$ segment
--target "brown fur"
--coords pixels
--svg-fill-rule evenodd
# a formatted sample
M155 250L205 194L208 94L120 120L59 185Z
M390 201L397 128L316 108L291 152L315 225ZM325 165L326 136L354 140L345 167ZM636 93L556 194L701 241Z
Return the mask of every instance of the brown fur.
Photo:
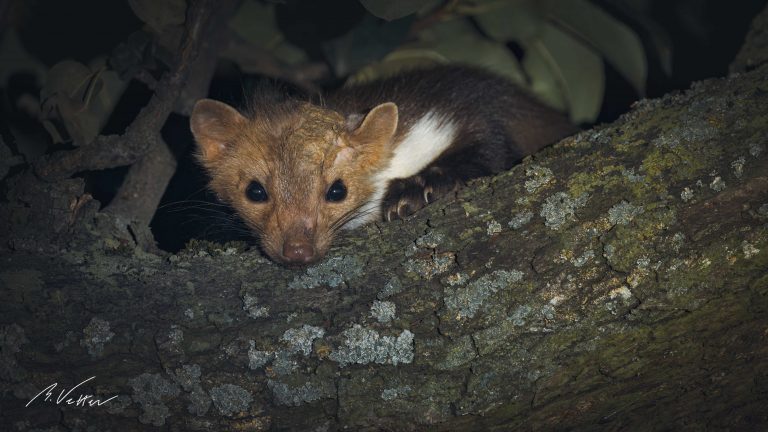
M314 253L302 265L324 255L346 215L354 215L355 207L373 193L372 174L387 162L397 124L397 108L391 103L369 112L358 128L349 131L345 118L336 112L302 102L298 108L268 122L255 118L248 118L223 103L210 100L201 100L196 104L191 117L191 128L200 148L198 158L210 173L211 187L221 199L233 206L248 225L260 235L262 247L269 256L281 262L292 263L284 254L285 245L292 242L311 246ZM325 193L336 179L343 179L348 186L348 198L341 202L325 202ZM270 198L265 202L251 202L246 196L245 190L251 181L260 181Z
M411 71L370 83L343 88L327 96L322 106L291 99L272 98L269 92L257 92L257 100L246 115L220 102L205 100L197 102L191 117L191 127L200 148L198 157L211 176L211 188L240 215L260 237L263 249L274 260L289 264L306 264L322 257L327 251L336 232L344 226L353 227L383 215L388 219L404 218L468 180L508 169L521 158L575 131L567 118L543 105L502 77L471 67L449 65L428 69ZM337 179L343 181L347 188L346 200L327 202L326 194ZM259 182L267 192L268 200L256 202L248 199L246 191L253 181Z

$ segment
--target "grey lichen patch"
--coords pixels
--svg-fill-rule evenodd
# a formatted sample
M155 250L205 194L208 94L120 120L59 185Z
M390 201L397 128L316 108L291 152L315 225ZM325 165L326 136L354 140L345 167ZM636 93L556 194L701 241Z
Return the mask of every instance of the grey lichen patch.
M694 194L693 190L688 187L686 187L681 191L680 196L683 201L683 202L687 202L691 200L693 198Z
M672 236L671 240L671 244L672 248L676 253L680 251L685 242L685 236L681 232L677 232Z
M726 188L726 184L725 183L720 176L715 176L711 182L710 183L709 188L717 192L719 192L725 189Z
M513 311L511 315L507 317L508 321L512 322L513 325L518 327L522 326L526 324L526 318L530 315L533 310L532 306L524 305L520 305Z
M622 285L608 292L607 301L605 305L606 308L611 314L616 315L620 313L623 309L623 307L629 305L635 297L629 287Z
M705 142L713 140L718 136L719 132L718 128L706 121L703 121L693 113L683 116L681 125L661 132L658 137L653 140L654 145L662 147L674 148L678 146L682 143L688 143Z
M370 313L372 317L376 319L379 323L386 323L391 321L395 317L396 311L396 306L393 302L387 301L383 301L375 300L372 305Z
M284 341L288 344L288 351L291 353L301 353L305 356L309 356L312 351L312 344L315 339L322 338L325 334L325 330L321 327L305 325L299 328L289 329L284 332L281 338Z
M292 352L280 350L275 353L275 358L271 366L273 372L278 375L282 376L291 374L293 372L298 369L299 365L294 356Z
M418 238L415 242L416 246L423 248L430 249L434 249L438 246L444 241L445 237L441 232L435 231L433 230Z
M253 370L260 368L267 364L270 361L274 359L275 353L271 351L267 351L257 350L255 346L255 341L249 341L250 347L248 352L249 364L249 368Z
M278 405L291 406L299 406L307 403L311 403L321 399L333 397L335 389L332 383L324 383L306 382L298 386L293 387L285 383L269 379L267 382L268 388L272 391L275 401Z
M209 409L212 402L210 396L202 388L200 379L201 375L201 370L200 366L196 364L184 365L180 368L176 369L172 375L173 380L178 384L186 391L190 393L189 396L190 403L187 407L189 413L199 416L205 415Z
M758 158L765 150L765 146L759 143L755 142L754 142L750 144L749 151L750 155L756 158Z
M391 401L407 394L411 392L412 388L406 384L405 386L401 386L397 387L384 389L381 393L381 399L387 401Z
M581 256L572 258L571 263L576 267L582 267L594 258L595 254L593 250L589 249L584 252Z
M22 327L14 323L0 328L0 380L7 381L16 382L24 378L26 374L25 370L20 368L16 360L15 355L21 351L21 346L29 342Z
M534 192L543 186L553 181L553 173L551 169L537 165L533 165L526 168L526 175L528 178L524 184L524 188L529 194Z
M105 405L106 411L110 414L115 415L124 414L125 410L129 408L133 402L130 396L122 394L119 394L117 398L113 399L109 404Z
M628 225L631 220L638 215L643 213L644 211L643 207L634 205L626 201L622 201L609 209L608 214L609 221L612 226L619 225Z
M191 391L196 386L200 385L201 370L200 366L196 364L190 365L182 365L182 367L175 370L172 376L175 382L181 386L186 391Z
M396 365L402 363L410 363L414 357L413 344L414 335L408 330L404 330L397 337L391 336L382 336L374 330L356 324L351 328L345 330L342 334L344 338L343 345L339 347L330 354L329 358L339 363L341 367L351 364L366 364L371 363Z
M83 330L84 338L80 341L80 345L86 347L90 355L94 357L100 357L103 353L104 345L112 339L116 335L110 331L110 325L108 321L96 317L95 316Z
M455 255L452 253L444 253L440 254L433 254L428 258L412 258L405 262L405 272L417 274L423 278L430 279L436 275L443 273L449 269L455 263Z
M746 157L742 156L731 162L731 167L734 171L734 175L736 178L740 178L743 174L744 168L744 166L746 162Z
M588 193L584 192L574 199L568 194L564 192L559 192L548 197L542 206L540 214L545 220L545 225L553 229L558 229L567 222L574 219L575 211L579 208L585 206L589 197Z
M184 333L182 329L179 325L174 324L165 332L157 335L156 342L161 349L169 351L182 352L182 345L184 338Z
M446 292L445 303L448 310L455 314L456 319L472 318L487 299L499 290L507 288L513 284L522 280L524 275L521 271L515 270L510 271L502 270L497 270L490 274L485 275L470 283L465 287L461 287L454 289L446 288Z
M305 275L295 278L288 286L289 289L309 289L324 285L334 288L339 287L345 280L349 280L360 276L363 272L363 267L359 260L353 256L338 256L332 257L317 265L307 269Z
M516 230L520 229L524 225L528 224L534 215L533 211L524 211L518 213L512 218L508 224L510 227Z
M498 234L503 231L502 230L502 226L499 222L495 220L492 220L487 223L487 227L486 231L487 235L492 236Z
M765 217L766 216L768 216L768 203L764 204L762 204L758 209L758 214Z
M187 407L188 412L194 415L201 416L205 415L208 411L212 403L211 398L202 388L203 387L199 387L192 391L189 396L190 403Z
M253 399L250 392L236 385L230 384L224 384L210 389L210 396L215 406L222 415L229 416L243 412L247 412Z
M248 316L254 319L263 318L269 317L269 307L259 305L259 301L257 296L247 293L245 293L242 298L243 302L243 310L247 312Z
M377 295L377 299L382 300L386 299L403 291L404 288L401 282L397 276L392 276Z
M145 373L128 381L128 383L133 390L132 399L142 407L142 412L139 417L140 422L146 424L151 424L155 426L164 426L166 418L170 416L169 408L161 401L165 397L175 397L179 394L180 390L178 386L172 382L164 378L159 374L153 374Z
M609 294L609 299L618 299L626 301L632 298L632 293L629 288L625 286L621 286L610 291Z
M458 272L445 277L442 281L450 286L464 285L469 279L469 275L463 272Z
M759 249L752 244L745 240L744 240L741 245L743 254L746 259L749 259L756 255L760 253L760 249Z

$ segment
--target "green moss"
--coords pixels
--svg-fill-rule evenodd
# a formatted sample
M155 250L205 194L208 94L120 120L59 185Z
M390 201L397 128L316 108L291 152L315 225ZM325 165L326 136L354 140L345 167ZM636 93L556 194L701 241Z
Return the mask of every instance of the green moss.
M716 145L711 143L697 142L693 143L683 143L672 146L657 146L648 152L642 163L642 170L652 177L659 177L666 176L665 182L671 180L675 182L694 179L714 166L721 154Z

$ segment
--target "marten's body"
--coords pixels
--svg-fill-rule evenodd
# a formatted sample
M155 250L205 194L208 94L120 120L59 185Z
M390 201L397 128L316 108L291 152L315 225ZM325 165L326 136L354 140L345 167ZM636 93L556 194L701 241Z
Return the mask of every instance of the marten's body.
M323 257L338 229L355 227L379 218L404 217L449 191L462 181L507 170L521 158L573 132L575 128L562 115L544 106L503 78L473 68L447 66L411 72L368 84L344 88L328 96L323 106L296 100L255 100L252 111L244 115L225 104L209 100L198 101L191 118L191 127L200 147L200 159L211 175L211 188L233 206L248 225L260 235L263 249L275 260L290 264L305 264Z

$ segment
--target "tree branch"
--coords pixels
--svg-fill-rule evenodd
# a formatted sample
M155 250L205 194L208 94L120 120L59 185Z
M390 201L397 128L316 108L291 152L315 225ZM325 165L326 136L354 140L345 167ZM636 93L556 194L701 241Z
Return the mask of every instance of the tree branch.
M176 101L185 85L192 64L197 56L203 33L209 19L218 6L216 0L191 0L188 12L185 37L178 55L175 68L163 75L156 88L155 94L122 135L98 136L93 142L70 151L62 151L43 158L35 165L35 172L41 178L48 181L54 181L68 178L78 172L104 169L133 164L150 151L152 144L175 105Z

